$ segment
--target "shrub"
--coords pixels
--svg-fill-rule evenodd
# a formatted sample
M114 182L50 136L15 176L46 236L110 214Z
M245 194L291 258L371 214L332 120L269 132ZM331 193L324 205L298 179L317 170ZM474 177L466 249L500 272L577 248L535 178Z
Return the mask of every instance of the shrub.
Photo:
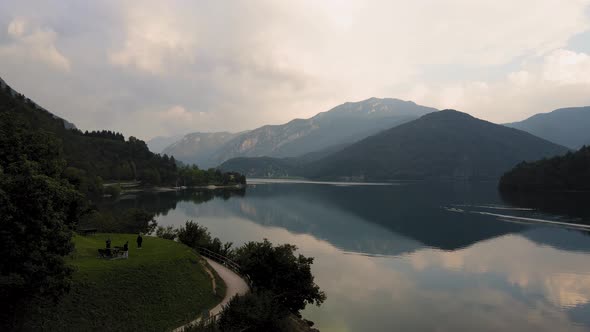
M231 258L234 252L231 249L232 243L227 243L223 244L218 238L213 238L206 227L200 225L192 221L187 221L184 227L181 227L177 232L178 239L181 242L192 248L199 248L199 247L207 249L223 256Z
M204 227L192 221L187 221L184 227L181 227L178 231L178 237L179 241L192 248L205 247L209 246L212 241L211 236L206 227Z
M105 186L103 191L105 196L106 195L107 195L113 198L118 198L122 190L120 185L119 184L115 184L113 185Z
M156 230L156 236L165 239L171 240L175 240L176 239L178 235L178 231L172 226L162 227L164 226L158 226Z

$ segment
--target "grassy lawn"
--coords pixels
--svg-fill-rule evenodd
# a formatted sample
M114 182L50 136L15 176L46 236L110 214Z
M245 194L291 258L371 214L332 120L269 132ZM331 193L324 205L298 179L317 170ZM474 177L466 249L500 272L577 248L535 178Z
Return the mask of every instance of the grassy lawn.
M44 303L34 306L32 314L26 325L27 330L82 331L97 330L104 331L160 331L169 330L193 319L204 311L213 307L222 300L225 288L222 281L217 277L218 288L217 295L214 294L209 276L198 261L198 255L185 245L172 241L144 236L143 247L140 251L136 247L136 234L98 234L91 236L75 236L76 251L70 260L76 271L73 277L74 282L71 291L58 304ZM104 248L107 237L111 238L112 246L123 246L125 241L129 241L129 259L106 260L97 258L97 248Z

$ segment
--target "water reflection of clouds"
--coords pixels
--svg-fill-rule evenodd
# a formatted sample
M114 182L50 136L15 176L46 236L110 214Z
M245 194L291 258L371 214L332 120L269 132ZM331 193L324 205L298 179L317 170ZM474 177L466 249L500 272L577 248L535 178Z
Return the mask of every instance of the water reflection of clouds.
M421 271L429 267L436 267L473 274L483 274L492 273L504 277L507 282L528 291L540 292L553 304L560 307L567 307L590 303L590 268L587 254L559 250L548 246L541 246L520 236L514 235L509 235L503 237L478 243L468 248L451 252L436 250L419 250L406 257L417 271Z
M429 248L368 223L350 214L324 210L316 206L280 201L278 206L258 204L252 200L215 200L199 205L188 202L179 202L177 208L159 219L162 225L172 224L179 225L190 218L208 227L212 234L237 245L247 241L268 238L275 243L292 243L298 246L302 254L315 257L313 271L317 282L328 295L328 300L321 308L309 307L305 313L306 317L316 322L321 331L370 331L415 330L542 331L585 330L573 323L568 311L572 305L578 309L590 302L590 267L588 263L588 253L562 250L557 246L542 246L522 235L508 235L483 241L459 250L447 251ZM413 252L394 258L347 254L334 243L333 239L353 241L353 248L370 248L376 252ZM344 227L354 233L328 238L326 231L342 232ZM302 208L319 219L304 218L305 223L299 221ZM322 220L322 214L331 212L334 220ZM298 233L292 232L295 227L302 227ZM319 239L318 234L331 240Z
M372 257L346 254L326 241L320 240L309 234L295 234L283 228L264 226L247 219L233 216L215 217L204 215L198 221L207 226L214 235L237 244L266 237L277 243L292 243L297 245L303 254L315 257L313 269L317 283L328 293L328 300L321 308L309 307L304 315L316 322L321 331L446 330L488 330L551 331L584 329L571 323L569 315L559 307L588 303L590 296L590 277L586 266L587 256L538 245L519 236L512 235L482 242L467 248L452 252L433 249L423 249L399 258ZM447 286L444 279L438 284L425 286L419 275L428 273L434 268L448 271L450 275L438 274L443 278L451 278L456 274L475 279L481 277L477 284L456 288ZM542 295L535 300L528 300L509 291L509 287L498 287L488 280L492 277L501 277L505 284L520 287L522 292ZM572 271L556 275L555 271Z

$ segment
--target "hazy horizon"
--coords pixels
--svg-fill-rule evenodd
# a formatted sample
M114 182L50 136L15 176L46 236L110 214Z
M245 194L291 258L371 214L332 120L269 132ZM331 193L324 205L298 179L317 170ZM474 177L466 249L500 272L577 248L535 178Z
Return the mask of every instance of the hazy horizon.
M288 2L260 1L195 3L187 1L145 2L107 1L86 3L57 0L52 3L8 0L0 4L0 76L14 88L56 114L74 123L83 130L106 129L145 139L193 132L242 131L268 124L283 124L295 118L308 118L345 102L365 100L372 97L401 99L440 109L452 108L495 123L518 121L537 113L545 113L558 108L590 105L590 0L561 1L553 0L508 2L455 0L443 3L431 0L408 3L400 1L310 1Z

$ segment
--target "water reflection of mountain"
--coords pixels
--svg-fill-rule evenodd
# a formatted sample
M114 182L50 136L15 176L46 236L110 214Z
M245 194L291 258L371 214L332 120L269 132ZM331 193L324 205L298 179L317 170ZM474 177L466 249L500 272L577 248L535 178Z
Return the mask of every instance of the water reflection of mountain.
M135 199L123 199L110 208L121 208L139 207L165 216L170 209L182 210L188 219L197 219L201 216L227 217L236 216L250 220L264 226L284 228L292 232L310 234L317 238L325 240L346 251L380 255L398 255L414 251L424 247L432 247L448 250L456 250L481 241L511 233L519 233L537 243L565 250L589 250L585 234L578 231L561 232L553 227L548 228L500 221L496 217L474 214L449 213L444 207L453 206L471 206L503 204L494 184L484 183L427 183L423 182L391 186L342 186L295 184L270 184L249 186L247 192L207 191L187 191L140 195Z
M282 196L272 199L254 196L240 202L237 212L248 219L265 226L282 227L292 232L312 234L316 238L328 241L333 245L343 250L353 252L376 255L398 255L414 251L426 246L418 241L390 231L382 226L371 223L345 211L336 209L318 202L303 200L287 196Z
M252 196L261 201L268 199L268 205L277 203L277 196L286 201L285 205L292 204L301 204L300 214L311 206L321 206L329 210L355 217L363 222L378 225L392 233L426 246L449 250L461 248L483 240L514 232L521 232L527 226L516 224L499 222L494 218L484 216L457 214L446 211L443 207L455 204L490 204L499 203L499 198L495 190L491 190L489 185L474 185L466 183L433 183L414 183L400 186L355 186L345 187L310 185L263 185L248 189L248 202L253 201ZM355 230L352 236L361 236L363 230ZM343 232L338 228L331 228L331 232ZM340 225L341 229L346 225Z
M247 204L254 206L247 208L267 215L263 217L249 213L248 218L264 224L283 227L293 231L313 234L334 243L341 248L377 254L397 254L418 249L425 246L449 250L456 250L478 242L512 233L518 233L536 243L564 250L590 251L590 243L587 232L550 227L503 222L494 217L475 214L456 214L448 211L442 207L462 205L466 206L501 205L505 202L500 198L494 183L432 183L422 182L391 186L356 186L344 187L313 185L261 185L249 189ZM366 225L374 224L371 232ZM363 244L362 248L350 244ZM286 219L280 215L292 215ZM398 243L411 244L403 246Z
M584 231L555 227L535 227L524 232L520 235L530 240L541 245L550 246L557 249L571 251L590 252L590 238L588 232Z

